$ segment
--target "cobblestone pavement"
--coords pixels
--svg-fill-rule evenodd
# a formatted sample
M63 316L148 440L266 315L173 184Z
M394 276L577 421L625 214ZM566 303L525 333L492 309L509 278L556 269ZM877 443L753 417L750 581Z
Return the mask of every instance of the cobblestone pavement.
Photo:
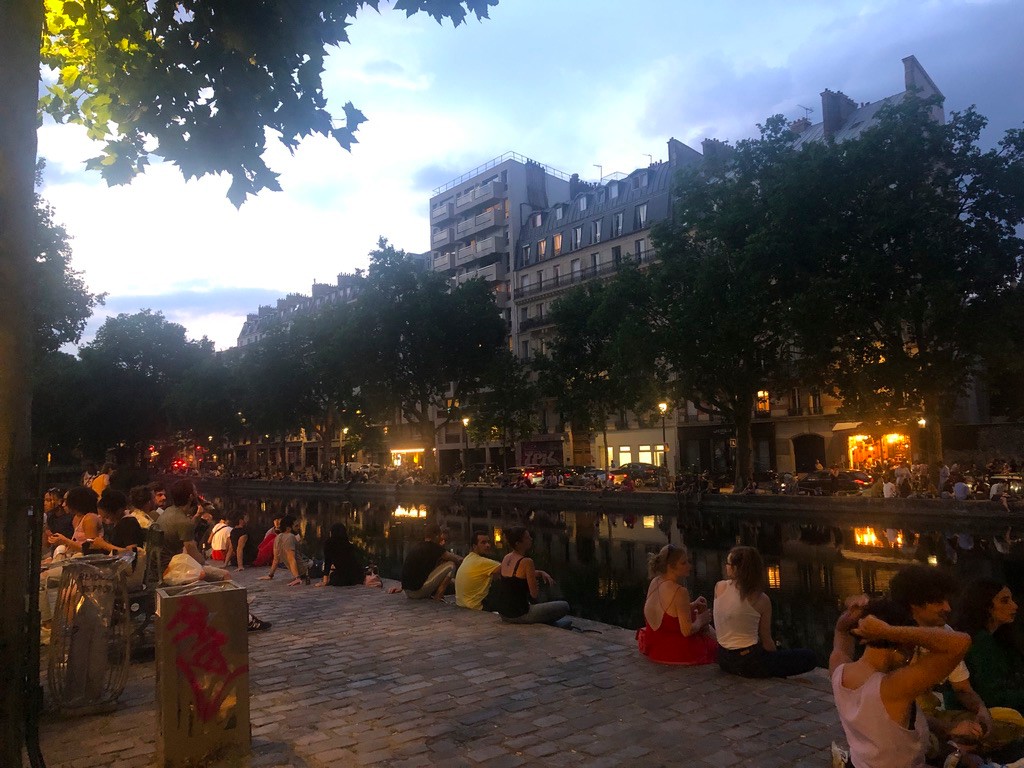
M504 625L495 616L364 588L287 587L287 579L257 581L262 569L243 572L236 581L249 588L255 614L274 623L270 631L249 634L253 768L325 768L329 766L575 766L825 766L831 740L842 737L823 671L788 680L752 681L723 675L716 667L663 667L638 655L631 631L575 619L586 631ZM154 661L134 662L120 708L113 714L67 719L47 714L42 725L42 750L49 768L141 767L155 764L156 707Z

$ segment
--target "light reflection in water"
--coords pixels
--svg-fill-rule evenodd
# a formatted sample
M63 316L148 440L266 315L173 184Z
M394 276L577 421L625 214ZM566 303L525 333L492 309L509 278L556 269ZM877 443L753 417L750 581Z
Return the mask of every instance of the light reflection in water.
M407 548L421 538L426 522L435 520L448 527L448 547L464 555L474 530L490 533L498 558L503 554L507 528L525 524L534 534L533 556L539 567L554 576L575 614L631 628L642 625L642 603L647 589L647 557L668 543L688 546L694 566L688 585L693 596L712 597L715 582L722 578L727 551L737 543L758 547L766 561L766 581L773 604L774 633L788 647L815 647L824 663L831 645L832 629L844 597L862 592L881 593L899 568L910 562L924 562L953 569L963 581L988 573L1006 579L1015 591L1024 586L1024 550L1009 531L987 530L958 533L947 531L894 529L864 521L863 525L828 524L825 514L810 514L806 519L778 518L769 513L754 515L723 514L684 508L672 515L607 514L591 509L541 509L525 505L483 508L460 505L354 503L316 497L264 498L225 496L217 503L227 510L249 513L250 539L259 543L274 518L290 513L300 520L306 554L318 557L330 526L338 521L347 525L351 538L386 577L397 578Z

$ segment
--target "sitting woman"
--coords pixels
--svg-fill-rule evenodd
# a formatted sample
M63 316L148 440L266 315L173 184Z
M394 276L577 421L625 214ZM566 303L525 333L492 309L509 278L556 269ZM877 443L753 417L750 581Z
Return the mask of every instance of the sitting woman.
M716 585L714 603L714 621L719 645L717 659L722 670L730 673L752 678L783 677L805 673L817 667L814 651L806 649L778 650L771 634L772 607L769 597L763 592L765 568L758 551L754 547L741 546L732 548L727 557L725 568L727 578Z
M1017 607L1010 589L1002 582L985 576L973 582L964 589L953 626L971 637L972 645L964 660L970 672L970 681L973 688L988 707L1007 707L1024 712L1024 648L1012 629Z
M852 601L837 623L829 666L835 703L850 749L850 766L885 766L893 768L924 768L929 739L927 719L914 700L943 681L962 659L970 644L969 636L940 627L907 626L913 622L907 612L885 597L868 602L864 597ZM866 645L860 659L853 660L858 639ZM928 653L914 655L915 646L927 649Z
M274 543L276 538L280 531L281 517L277 517L273 519L273 525L266 533L263 541L259 544L255 561L253 566L269 566L273 563Z
M364 570L359 553L353 543L349 540L346 525L337 523L331 526L330 534L323 547L323 567L324 571L323 580L315 586L350 586L363 584L365 577Z
M540 592L538 577L548 585L555 583L550 575L535 568L534 561L525 555L532 545L532 536L526 528L517 526L507 531L506 540L512 551L501 561L498 600L498 611L503 621L516 624L556 623L569 613L570 605L564 601L537 602Z
M644 606L645 626L637 632L639 650L651 660L662 664L685 665L711 664L716 660L717 643L714 629L710 626L711 616L706 600L702 597L691 602L688 590L681 583L690 574L691 564L686 549L667 544L659 553L650 556L648 570L652 579Z

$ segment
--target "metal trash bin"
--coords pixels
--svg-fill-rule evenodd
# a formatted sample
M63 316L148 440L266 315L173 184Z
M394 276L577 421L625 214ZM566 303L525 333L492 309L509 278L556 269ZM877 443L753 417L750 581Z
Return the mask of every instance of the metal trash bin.
M248 607L246 590L232 582L199 583L157 589L156 681L158 706L157 765L161 768L181 768L205 765L221 765L249 754L251 747L247 626Z
M51 624L47 679L48 687L55 705L64 715L80 715L112 710L126 683L129 663L130 621L127 606L127 566L121 559L107 556L91 556L64 561Z

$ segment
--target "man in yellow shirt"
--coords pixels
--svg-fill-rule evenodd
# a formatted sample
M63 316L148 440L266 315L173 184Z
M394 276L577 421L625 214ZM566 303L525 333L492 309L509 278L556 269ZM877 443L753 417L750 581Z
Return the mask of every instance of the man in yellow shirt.
M489 534L481 531L473 532L473 544L469 553L459 566L455 576L455 590L456 602L458 606L475 610L497 610L490 604L489 595L493 583L499 575L500 562L487 556L493 552L493 544Z

